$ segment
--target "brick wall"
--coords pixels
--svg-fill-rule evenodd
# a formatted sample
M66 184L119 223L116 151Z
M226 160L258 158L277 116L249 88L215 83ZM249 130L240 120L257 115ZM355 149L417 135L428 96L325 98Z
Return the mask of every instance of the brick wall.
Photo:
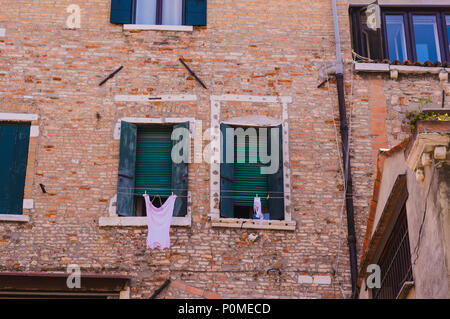
M79 264L83 271L131 274L131 298L149 297L168 277L175 281L163 296L168 297L234 297L341 298L338 280L348 297L350 288L348 253L343 202L343 183L340 170L337 96L334 80L318 90L320 70L334 62L334 36L330 1L254 1L208 0L208 26L195 28L193 32L145 31L123 31L121 26L109 24L109 1L13 1L1 0L0 27L6 28L6 37L0 37L0 112L37 113L40 131L35 150L30 154L28 170L33 166L34 174L27 176L25 198L34 198L34 208L23 213L31 215L31 221L25 224L0 222L0 270L36 271L63 270L69 264ZM108 216L109 201L117 192L119 141L113 138L114 125L121 117L193 117L203 121L203 131L210 126L210 96L222 94L276 95L293 97L289 109L292 218L298 223L295 232L260 230L212 228L209 219L209 167L207 163L189 164L189 187L192 193L192 226L171 228L171 249L163 251L145 249L146 229L141 227L98 227L99 217ZM347 4L343 1L338 4L343 50L346 61L346 81L347 103L352 90L352 168L354 176L356 227L358 238L358 255L361 251L374 171L374 156L377 148L391 146L407 134L401 123L401 110L424 90L434 95L440 85L437 79L420 78L426 88L408 77L396 82L380 75L354 74L352 85L349 61L351 56ZM282 108L268 104L223 102L221 118L260 114L280 118ZM195 94L199 99L194 102L115 102L113 97L120 94ZM81 29L66 29L66 7L77 3L81 8ZM203 89L178 61L182 56L207 86L208 90ZM331 283L299 281L299 276L331 276ZM124 69L100 88L99 82L122 64ZM259 233L256 242L247 241L249 233ZM281 274L266 273L269 268L281 268ZM38 183L44 183L47 193L42 193ZM334 268L339 254L338 270Z

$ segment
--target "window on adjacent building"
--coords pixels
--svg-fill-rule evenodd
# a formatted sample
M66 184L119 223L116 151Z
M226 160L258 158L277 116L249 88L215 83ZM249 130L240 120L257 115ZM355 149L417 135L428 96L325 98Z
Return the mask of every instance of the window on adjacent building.
M440 45L439 40L439 36L436 15L413 15L412 17L414 34L415 48L417 61L422 63L426 61L441 61Z
M411 255L409 242L407 216L406 215L406 204L404 204L393 228L385 245L377 263L380 267L381 273L381 286L379 289L375 288L372 291L372 299L396 299L404 284L413 280L411 260Z
M350 10L353 33L352 37L353 47L354 51L361 56L376 60L389 59L391 62L396 61L402 62L406 61L423 63L428 61L432 63L439 62L450 62L449 38L450 34L450 15L446 13L450 8L403 8L381 7L381 15L377 30L368 29L365 11L366 7L352 7Z
M206 25L207 5L207 0L111 0L111 11L110 22L120 24L135 24L158 25L187 25L202 26Z
M30 131L30 123L0 123L0 148L1 152L0 161L0 214L22 214L25 182L27 162Z
M282 131L281 126L272 128L240 127L234 127L221 123L222 147L220 216L226 218L240 218L251 219L256 217L253 210L254 198L260 196L264 218L274 220L284 220L284 195L282 153ZM271 129L278 131L276 143L272 143ZM264 168L274 167L274 172L266 173ZM268 163L268 157L277 163ZM226 142L230 138L234 141L230 144ZM279 153L274 157L274 152Z
M404 15L386 15L386 33L388 53L389 59L392 61L396 60L403 61L408 59L407 53L406 40L405 30L404 23Z
M165 125L138 125L121 121L121 132L118 182L117 213L122 216L146 216L145 203L142 194L148 193L153 204L157 207L161 206L172 193L177 194L173 216L179 217L187 215L188 161L175 162L171 159L173 146L184 138L175 136L172 141L172 134L175 128L184 128L188 134L189 123L183 123L169 126Z

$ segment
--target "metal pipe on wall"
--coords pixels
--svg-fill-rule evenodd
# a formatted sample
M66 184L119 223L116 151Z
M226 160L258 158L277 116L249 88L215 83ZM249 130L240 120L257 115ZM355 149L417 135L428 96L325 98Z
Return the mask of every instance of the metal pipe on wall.
M351 169L350 165L349 146L349 130L347 121L345 97L343 67L341 51L341 43L340 39L336 0L332 0L332 4L334 28L336 47L336 74L338 98L339 109L340 127L344 172L345 194L347 225L348 236L347 240L349 248L349 255L351 272L352 298L357 298L357 278L358 274L357 265L356 242L356 238L354 220L354 212Z

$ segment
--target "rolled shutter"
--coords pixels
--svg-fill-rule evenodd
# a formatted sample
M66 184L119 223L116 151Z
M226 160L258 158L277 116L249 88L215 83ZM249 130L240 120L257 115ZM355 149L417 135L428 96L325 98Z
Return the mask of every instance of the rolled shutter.
M268 175L268 180L269 198L268 202L270 217L271 220L284 220L284 190L283 167L283 160L282 125L277 126L279 130L279 141L278 150L275 150L279 152L279 164L278 171L274 174ZM268 143L271 148L271 134L269 129ZM271 149L271 152L275 151Z
M137 137L137 129L136 125L122 121L121 124L120 152L119 159L118 182L117 209L118 215L125 216L133 216L134 199L135 177L136 159Z
M235 157L234 172L234 188L235 192L234 205L239 206L249 206L253 207L254 203L254 198L257 194L261 199L262 206L267 206L268 178L268 174L261 174L261 167L266 165L262 164L258 155L258 149L265 149L267 145L261 145L261 139L258 138L258 143L254 145L251 144L249 138L245 138L244 144L238 139L235 144L235 152L234 159ZM243 158L238 158L241 149L245 149L246 156ZM256 163L251 163L250 160L255 155L257 159ZM262 132L257 130L258 137Z
M151 196L158 195L162 197L167 197L171 195L172 171L172 166L171 155L172 145L171 136L173 127L169 126L144 126L138 128L136 166L135 184L136 188L135 194L144 194L145 190Z
M0 126L0 147L2 154L0 158L0 214L22 214L25 182L28 154L30 128L30 124L25 124L5 123Z
M185 16L184 23L185 25L200 26L207 26L207 0L185 0Z
M222 137L221 142L221 157L220 180L221 195L220 202L220 217L230 218L234 217L233 192L234 167L234 163L226 163L227 154L227 150L226 146L227 142L226 129L231 127L225 124L221 124L220 128Z
M110 22L116 24L131 24L132 22L132 0L111 0Z
M188 183L188 161L183 161L180 163L176 163L172 160L172 185L173 193L178 196L175 203L174 209L173 216L178 217L186 216L187 212L187 199L188 191L187 193ZM185 122L174 126L173 129L182 128L189 130L189 122ZM190 141L186 141L188 145L185 146L189 148L188 150L188 154L182 154L184 157L185 155L188 160L190 156ZM178 143L182 140L182 136L181 138L172 141L173 145Z

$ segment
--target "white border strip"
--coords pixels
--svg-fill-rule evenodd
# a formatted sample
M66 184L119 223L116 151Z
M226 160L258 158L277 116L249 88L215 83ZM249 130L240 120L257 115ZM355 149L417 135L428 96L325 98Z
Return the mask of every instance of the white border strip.
M129 123L138 124L176 124L180 123L189 122L189 130L191 139L195 139L195 135L193 133L196 124L196 119L188 117L184 118L151 118L129 117L125 117L118 120L114 128L113 137L114 140L120 140L121 120Z
M1 214L0 212L0 221L11 222L29 222L30 220L30 216L28 215L23 215L5 214Z
M287 103L291 103L293 99L289 96L261 96L243 95L239 95L227 94L225 95L212 95L211 98L213 100L226 102L227 101L251 102L273 103L282 102Z
M34 121L38 120L38 115L36 114L16 113L0 113L0 120L13 121Z
M157 25L135 24L124 24L123 26L123 30L145 30L166 31L175 31L192 32L193 30L193 26L179 25Z
M150 102L173 101L196 101L198 96L194 95L161 95L157 96L141 95L116 95L113 99L117 102Z

